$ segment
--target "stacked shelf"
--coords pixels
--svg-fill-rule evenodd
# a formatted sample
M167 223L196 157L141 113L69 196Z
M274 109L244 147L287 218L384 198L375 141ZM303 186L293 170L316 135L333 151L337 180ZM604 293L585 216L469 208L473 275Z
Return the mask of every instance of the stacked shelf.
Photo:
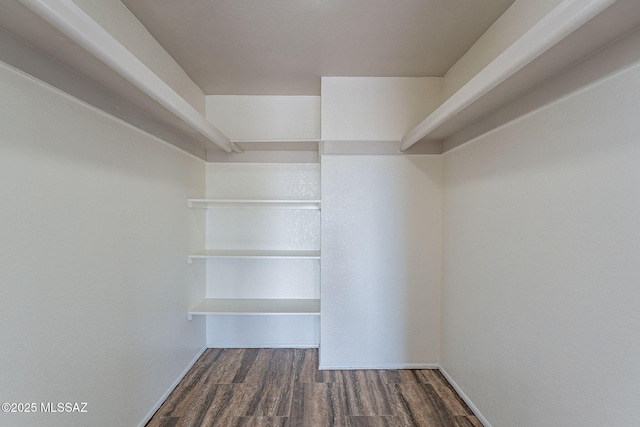
M238 298L205 298L188 311L188 319L192 320L192 315L320 315L320 299L260 299ZM188 207L194 209L225 208L283 209L308 210L321 210L321 200L287 200L265 199L188 199ZM198 259L301 259L320 260L320 250L295 250L213 249L191 253L188 257L189 264Z
M213 314L222 315L320 315L320 299L231 299L209 298L202 301L191 309L188 313L189 320L194 315L209 315Z

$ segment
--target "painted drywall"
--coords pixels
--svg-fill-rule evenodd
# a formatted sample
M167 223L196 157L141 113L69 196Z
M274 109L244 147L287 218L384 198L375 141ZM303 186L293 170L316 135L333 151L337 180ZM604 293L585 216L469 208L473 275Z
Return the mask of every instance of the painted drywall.
M206 211L206 249L239 249L320 250L320 210L293 210L254 208L213 208ZM206 263L206 298L320 299L320 262L316 259L212 259L200 262ZM207 163L206 198L217 199L239 199L320 200L320 164L230 163ZM319 344L319 316L250 316L208 315L207 320L207 347L313 347Z
M320 366L326 369L349 368L394 368L424 366L439 362L440 326L441 238L441 156L330 156L324 155L321 162L323 202L321 240L322 245L321 276L321 327Z
M441 103L442 78L350 77L322 77L321 90L322 98L321 115L322 139L341 141L400 141L404 135L436 108Z
M320 139L320 97L316 96L240 96L208 95L206 99L207 118L211 122L231 139L246 140L293 140Z
M53 426L120 425L132 426L142 422L205 345L204 318L187 322L187 309L204 295L204 266L189 266L185 260L192 245L201 244L205 218L186 209L186 198L204 196L206 163L4 65L0 65L0 258L0 331L3 343L0 349L0 393L3 402L35 402L39 413L0 413L0 424L16 426L48 425ZM40 413L40 402L87 402L86 413Z
M486 66L554 8L564 0L516 0L513 4L474 44L448 71L444 76L443 99L447 99Z
M524 116L445 154L444 158L442 340L442 365L493 426L634 426L639 418L640 374L639 308L640 304L640 237L639 146L640 66L635 66Z

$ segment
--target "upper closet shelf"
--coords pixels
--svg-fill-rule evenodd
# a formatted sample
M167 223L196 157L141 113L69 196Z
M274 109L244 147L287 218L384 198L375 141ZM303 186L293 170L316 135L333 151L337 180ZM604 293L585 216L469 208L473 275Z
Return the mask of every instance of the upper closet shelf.
M285 209L317 210L321 209L321 200L287 200L265 199L188 199L188 208L198 208L202 209L211 208L235 208L239 207L252 208Z
M81 8L72 1L28 0L20 0L26 6L121 77L115 84L118 91L123 90L131 91L129 83L148 97L150 102L145 99L143 111L161 122L178 131L193 133L193 140L205 149L221 149L227 152L242 152L242 149L234 144L179 93L146 64ZM96 73L89 78L104 79L105 72ZM114 80L110 78L106 87L112 87Z
M637 27L637 0L592 0L588 1L562 1L544 17L522 35L403 137L401 145L402 152L422 140L443 141L469 126L484 118L547 81Z

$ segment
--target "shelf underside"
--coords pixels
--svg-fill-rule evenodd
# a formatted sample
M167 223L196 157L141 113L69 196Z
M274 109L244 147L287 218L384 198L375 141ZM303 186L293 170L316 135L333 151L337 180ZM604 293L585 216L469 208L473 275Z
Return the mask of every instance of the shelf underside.
M194 315L320 315L320 299L229 299L207 298L192 308L188 313L189 316Z

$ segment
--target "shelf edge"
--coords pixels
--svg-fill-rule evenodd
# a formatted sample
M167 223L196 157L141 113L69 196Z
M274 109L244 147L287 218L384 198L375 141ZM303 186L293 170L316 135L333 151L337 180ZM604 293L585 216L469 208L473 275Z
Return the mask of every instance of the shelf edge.
M246 299L206 298L187 312L188 320L191 320L193 315L231 315L254 316L320 316L320 299L276 299L272 300L277 304L281 304L284 300L295 304L296 302L301 303L314 304L313 310L306 311L304 310L276 310L272 311L255 309L250 309L244 310L240 308L224 310L225 309L209 309L203 308L207 303L218 302L235 302L240 303L244 302L263 303L268 303L270 299Z

